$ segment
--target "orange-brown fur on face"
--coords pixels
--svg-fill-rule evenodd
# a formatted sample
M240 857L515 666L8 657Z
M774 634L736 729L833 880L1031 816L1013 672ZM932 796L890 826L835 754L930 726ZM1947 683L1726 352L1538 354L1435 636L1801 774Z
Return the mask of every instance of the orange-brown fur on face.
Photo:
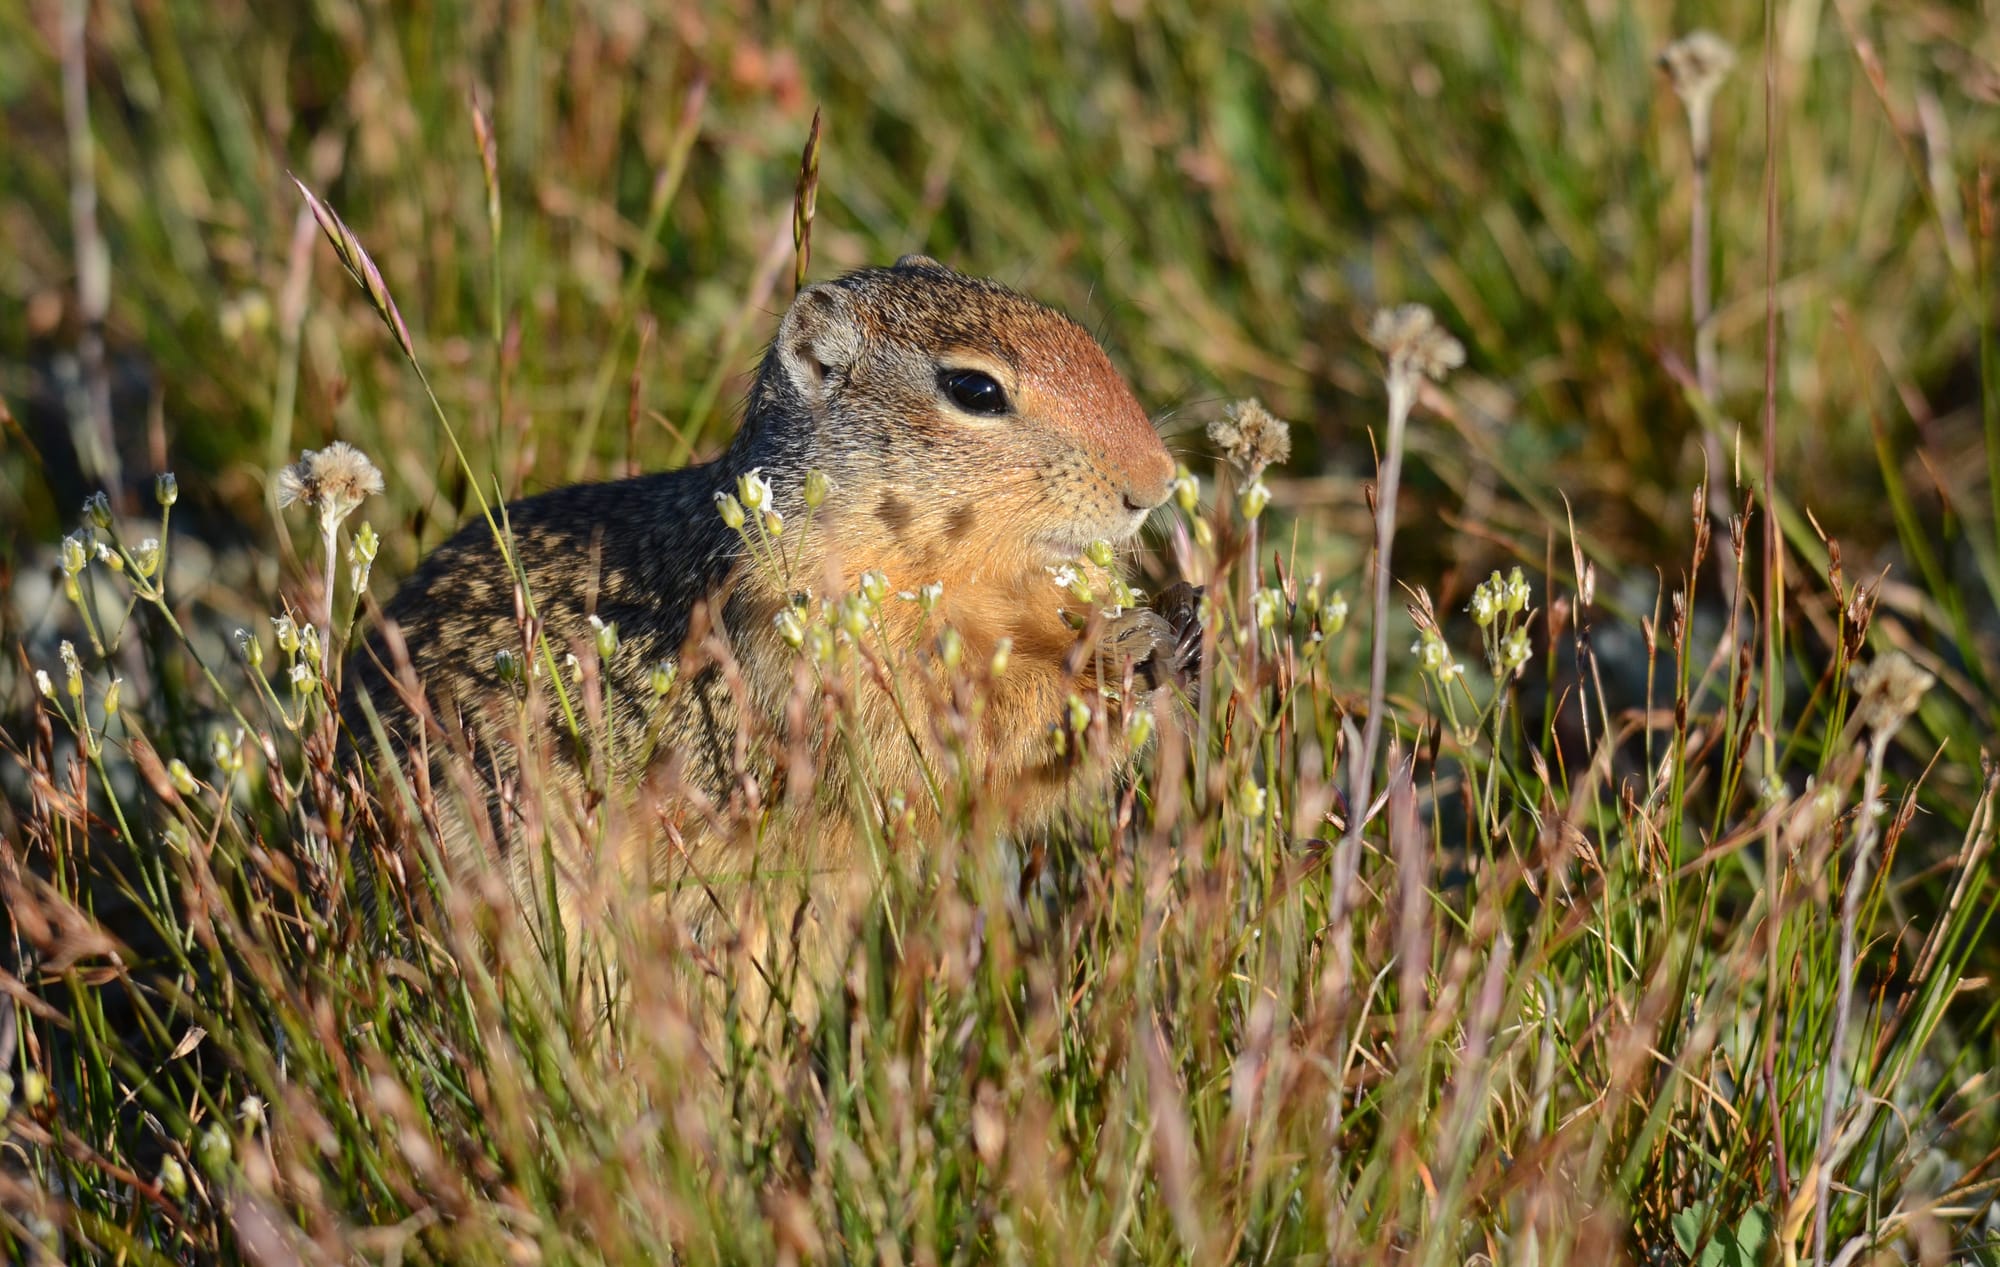
M916 646L948 624L963 637L967 664L986 665L1004 638L1012 644L1008 671L992 683L967 746L968 776L999 789L1031 827L1059 814L1073 775L1049 742L1070 693L1092 691L1103 656L1083 653L1048 570L1096 540L1125 541L1167 496L1174 466L1140 407L1095 340L1071 320L1005 288L915 257L808 288L788 310L756 381L738 438L719 460L687 470L554 491L508 508L518 557L556 650L591 642L590 615L617 622L622 646L602 667L602 729L614 754L645 752L649 735L662 739L647 768L612 769L613 781L642 791L614 837L613 875L788 869L836 873L854 868L848 773L836 752L817 751L820 792L771 821L747 858L744 833L719 829L718 810L769 794L797 708L798 657L775 633L771 620L801 588L837 595L873 569L897 592L941 582L943 597L931 614L892 596L883 609L889 645ZM475 523L433 554L388 605L434 715L469 717L485 773L505 785L521 766L516 737L483 718L512 715L493 655L521 645L512 586L485 524ZM858 682L851 701L874 788L917 792L921 765L949 759L927 718L907 719L878 684ZM788 579L772 576L718 520L713 498L757 470L787 520ZM389 688L390 644L378 634L351 662L350 680L381 714L395 748L409 750L426 728ZM574 812L594 802L547 708L528 744L548 754L548 776ZM939 374L974 369L999 382L1010 406L1004 416L979 415L953 404ZM829 880L809 887L824 922L840 923L854 886ZM714 894L691 884L673 904L694 925L717 927ZM814 468L831 477L833 491L806 531L801 486ZM653 702L649 674L662 659L681 663L682 681L661 705ZM584 830L568 843L576 875L603 874ZM1101 773L1124 758L1115 743L1089 766ZM908 683L918 709L936 689L935 680ZM505 813L493 834L459 830L460 841L509 832ZM350 732L366 735L362 710L349 706Z

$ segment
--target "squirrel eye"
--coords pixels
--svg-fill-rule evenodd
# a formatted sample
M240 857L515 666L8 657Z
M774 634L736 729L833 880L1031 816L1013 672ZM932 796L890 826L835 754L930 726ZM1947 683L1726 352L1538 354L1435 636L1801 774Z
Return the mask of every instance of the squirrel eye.
M1011 408L1005 390L992 376L976 369L940 370L939 379L940 388L955 405L969 413L990 416L1005 415Z

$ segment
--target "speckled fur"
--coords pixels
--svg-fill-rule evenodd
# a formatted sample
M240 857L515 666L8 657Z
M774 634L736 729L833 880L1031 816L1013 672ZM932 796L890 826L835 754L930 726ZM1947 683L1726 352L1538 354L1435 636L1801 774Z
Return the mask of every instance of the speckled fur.
M864 569L882 570L894 591L943 582L938 619L959 629L973 664L1011 637L1011 665L986 702L969 754L983 784L1005 790L1028 826L1058 815L1075 776L1051 760L1048 733L1070 691L1089 685L1104 657L1081 655L1046 569L1096 539L1125 540L1168 494L1173 462L1101 347L1075 322L1004 287L910 256L892 268L864 270L804 290L787 313L755 381L739 435L720 459L694 468L548 492L506 508L518 555L556 653L590 639L589 615L617 624L622 644L605 667L604 708L615 754L643 753L649 724L663 737L646 769L609 770L609 786L641 789L613 842L615 877L745 869L753 848L702 811L742 796L746 771L766 789L782 754L741 744L745 733L784 734L797 663L770 624L786 598L717 516L714 495L760 467L790 524L803 523L802 480L815 467L834 482L793 576L850 589ZM400 759L421 742L437 769L450 731L470 738L487 783L505 787L515 775L519 711L495 672L495 652L522 645L513 586L487 524L476 519L428 557L386 608L439 727L422 728L391 680L397 641L378 629L349 661L348 735L368 735L362 697L378 712ZM855 870L841 761L824 759L809 806L775 817L759 838L757 863L825 874L807 889L822 924L843 922L858 886L839 877ZM875 786L915 789L920 768L906 732L884 692L868 686L854 700ZM585 779L555 718L532 720L569 815L545 806L541 821L574 841L590 834L556 821L590 808ZM1015 408L1004 418L969 416L940 395L940 368L978 368L1000 380ZM672 903L698 935L714 938L716 902L693 885ZM653 713L649 672L662 659L685 668L662 716ZM486 837L508 854L506 815L492 833L464 820L442 825L455 850ZM1140 657L1158 631L1138 612L1109 640ZM891 639L905 646L920 616L914 604L890 601ZM943 745L919 723L926 759L939 759ZM572 855L564 892L573 899L583 861ZM689 639L706 622L705 646ZM1100 776L1124 755L1094 765Z

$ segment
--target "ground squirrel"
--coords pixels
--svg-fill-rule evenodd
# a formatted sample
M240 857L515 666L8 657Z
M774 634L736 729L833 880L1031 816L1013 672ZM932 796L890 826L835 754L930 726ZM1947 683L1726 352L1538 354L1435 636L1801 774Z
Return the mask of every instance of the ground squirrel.
M832 487L791 563L795 586L839 592L873 570L895 591L942 583L933 611L892 601L881 610L915 641L920 620L959 631L967 664L984 664L1009 639L1008 669L992 682L968 751L977 771L1032 823L1055 816L1074 777L1050 741L1072 692L1133 683L1124 707L1145 706L1187 659L1193 594L1181 585L1166 600L1091 621L1089 646L1059 610L1065 601L1050 572L1098 541L1124 542L1169 495L1176 467L1144 412L1093 336L1069 318L994 282L961 275L923 256L806 287L788 309L751 389L741 430L725 453L704 466L560 489L508 505L504 518L555 658L590 648L599 625L616 625L618 649L602 663L599 715L580 719L601 750L644 768L603 771L601 784L652 788L625 834L617 871L706 892L675 905L693 926L716 927L714 889L685 883L689 872L745 870L743 833L718 832L719 810L770 790L800 661L773 621L794 599L718 513L718 497L755 472L795 534L809 471L823 472ZM471 750L489 806L487 823L442 824L455 846L507 851L524 812L510 804L524 728L547 739L548 770L580 819L590 781L554 707L522 725L523 613L489 525L478 518L429 555L385 608L386 621L349 660L348 740L373 753L371 708L400 756ZM764 830L756 863L777 872L853 870L842 763L827 760L813 808ZM913 730L879 691L852 703L871 753L870 784L916 788L919 764L941 746L920 718ZM665 699L656 696L659 665L680 666ZM560 811L545 805L529 826L551 829Z

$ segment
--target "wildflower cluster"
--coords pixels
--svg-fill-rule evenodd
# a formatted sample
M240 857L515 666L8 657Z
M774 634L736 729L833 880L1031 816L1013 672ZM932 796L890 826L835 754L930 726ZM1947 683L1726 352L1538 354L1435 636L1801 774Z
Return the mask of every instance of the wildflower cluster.
M760 466L739 475L732 490L719 490L713 495L718 513L727 527L737 533L758 563L767 568L778 583L790 587L791 559L779 543L788 529L787 517L777 507L777 494ZM812 525L813 519L832 489L832 481L818 469L807 472L799 496L805 510L805 528L799 535L800 549Z
M1531 592L1521 569L1517 565L1505 578L1496 570L1475 589L1469 608L1475 624L1479 628L1489 667L1496 682L1520 676L1531 656L1527 625Z

